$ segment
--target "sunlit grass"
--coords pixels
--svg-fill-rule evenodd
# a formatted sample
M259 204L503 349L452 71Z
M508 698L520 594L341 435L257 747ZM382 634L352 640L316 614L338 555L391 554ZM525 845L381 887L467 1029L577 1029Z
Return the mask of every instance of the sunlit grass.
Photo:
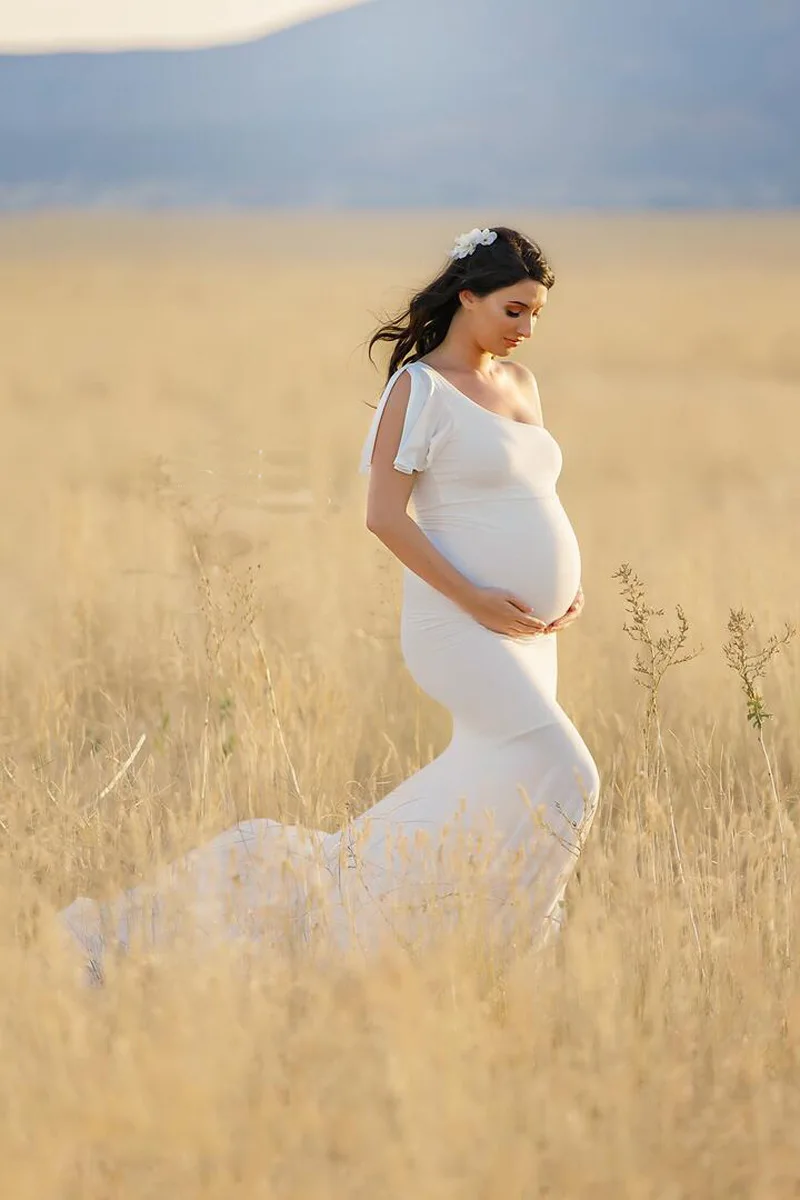
M565 451L559 490L582 544L586 611L559 639L560 697L601 767L602 806L568 892L565 931L537 953L502 953L470 918L412 953L388 950L376 962L282 949L244 961L224 948L114 963L103 989L85 989L53 927L53 914L77 895L109 896L241 818L268 816L336 830L437 752L448 740L448 719L404 674L398 643L399 569L363 525L363 485L355 466L380 382L361 353L373 313L423 276L461 218L392 223L391 252L380 222L336 228L342 250L313 222L292 247L293 225L159 223L29 223L23 250L4 230L2 409L2 728L0 732L0 967L3 976L0 1153L5 1194L15 1197L266 1197L793 1196L795 1187L800 995L795 967L800 704L797 649L798 333L793 297L800 268L800 222L520 221L551 250L560 279L526 358L538 371L546 421ZM746 319L730 301L729 240L745 236L760 262Z

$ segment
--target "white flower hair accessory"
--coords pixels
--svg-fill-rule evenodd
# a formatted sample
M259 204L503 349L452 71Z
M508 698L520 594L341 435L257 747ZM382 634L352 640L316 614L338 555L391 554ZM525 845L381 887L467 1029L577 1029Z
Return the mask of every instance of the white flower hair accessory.
M497 238L497 232L487 228L482 229L477 228L458 236L450 253L450 257L454 259L462 259L472 254L478 245L491 245Z

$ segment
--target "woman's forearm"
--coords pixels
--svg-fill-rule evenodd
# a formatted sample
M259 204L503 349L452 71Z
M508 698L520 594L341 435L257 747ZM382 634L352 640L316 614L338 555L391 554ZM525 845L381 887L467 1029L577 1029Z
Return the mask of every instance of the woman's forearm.
M477 589L477 585L462 574L436 548L412 518L406 513L389 521L367 526L370 530L404 565L445 596L466 610Z

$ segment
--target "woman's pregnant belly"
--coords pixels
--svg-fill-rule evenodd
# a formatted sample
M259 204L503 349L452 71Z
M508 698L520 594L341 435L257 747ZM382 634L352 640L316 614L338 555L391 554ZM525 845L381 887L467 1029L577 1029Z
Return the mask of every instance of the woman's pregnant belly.
M558 496L553 495L476 500L467 510L460 506L446 515L437 513L434 519L418 515L419 524L435 546L464 575L479 586L504 588L513 592L532 608L535 616L548 623L563 615L574 600L581 580L581 558L576 535ZM414 611L453 607L453 603L418 577L407 571L404 603L411 616Z

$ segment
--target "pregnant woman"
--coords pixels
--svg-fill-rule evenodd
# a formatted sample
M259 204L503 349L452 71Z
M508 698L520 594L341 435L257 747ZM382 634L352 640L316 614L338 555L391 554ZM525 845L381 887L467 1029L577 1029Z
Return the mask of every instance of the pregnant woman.
M163 945L191 920L192 936L269 940L290 934L336 947L374 947L386 936L410 945L451 918L461 922L472 897L507 928L533 943L558 924L560 901L598 806L599 776L592 755L557 700L557 634L578 617L583 605L580 555L575 536L555 489L563 461L558 444L544 426L535 379L525 366L507 361L514 348L531 335L555 278L539 246L511 228L473 229L458 238L442 270L397 319L379 328L369 344L393 343L387 379L361 453L360 470L369 476L366 525L405 565L400 640L405 663L417 684L452 715L452 737L444 751L340 831L331 834L263 819L242 822L162 871L157 879L104 904L81 898L60 915L99 973L107 946Z
M507 361L514 348L531 336L555 277L539 246L513 229L476 229L457 238L445 267L396 320L381 327L369 343L393 342L388 379L362 452L361 470L370 474L366 524L405 565L400 641L407 668L421 688L451 712L452 739L440 757L403 783L370 812L382 819L398 815L408 830L439 834L452 823L461 799L461 826L476 829L488 814L494 831L491 869L496 896L503 895L501 871L520 850L526 852L520 878L534 925L558 918L560 899L596 812L600 785L597 768L584 742L557 700L557 634L579 616L583 603L579 546L555 488L562 466L561 448L544 426L536 380L525 366ZM405 510L413 497L415 521Z

